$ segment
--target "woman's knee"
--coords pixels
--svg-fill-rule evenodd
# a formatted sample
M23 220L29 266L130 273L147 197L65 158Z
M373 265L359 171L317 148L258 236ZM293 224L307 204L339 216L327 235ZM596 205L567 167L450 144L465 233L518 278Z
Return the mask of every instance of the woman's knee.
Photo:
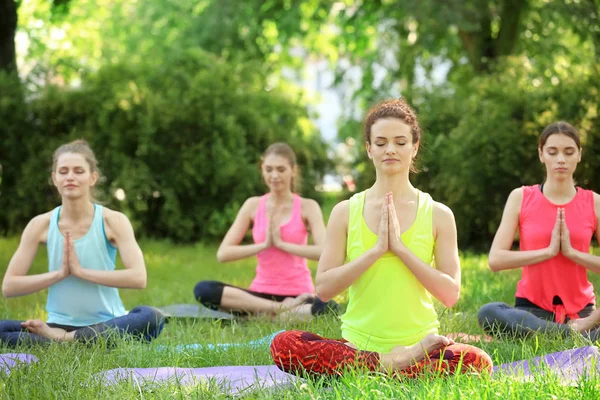
M154 307L146 306L139 306L132 309L129 313L130 315L134 315L141 320L142 324L146 326L145 334L148 340L158 337L164 326L165 321L165 317L163 313L158 309Z
M511 307L505 303L501 302L493 302L484 305L479 309L478 314L478 321L481 327L485 329L491 327L502 319L502 312Z
M201 303L206 306L216 307L220 306L224 288L224 284L218 281L199 281L194 288L194 295L197 301Z

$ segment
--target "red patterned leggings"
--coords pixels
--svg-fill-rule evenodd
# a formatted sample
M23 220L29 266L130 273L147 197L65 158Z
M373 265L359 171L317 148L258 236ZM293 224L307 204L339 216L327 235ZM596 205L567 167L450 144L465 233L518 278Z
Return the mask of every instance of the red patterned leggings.
M309 332L297 331L287 331L279 334L273 339L270 348L273 359L276 365L283 371L295 374L306 372L313 375L340 375L350 368L364 368L371 371L377 371L380 367L380 353L356 350L346 345L344 340L329 339ZM493 366L490 356L484 351L476 347L464 344L453 344L442 350L437 350L430 354L426 358L411 366L395 373L407 377L414 377L429 373L437 372L454 373L460 365L462 372L474 372L491 371Z

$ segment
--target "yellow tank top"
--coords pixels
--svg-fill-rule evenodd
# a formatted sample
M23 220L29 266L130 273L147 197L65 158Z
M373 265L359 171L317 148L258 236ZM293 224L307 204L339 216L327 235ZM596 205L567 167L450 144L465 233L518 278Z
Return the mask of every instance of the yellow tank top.
M379 259L349 287L349 301L346 313L342 317L342 337L355 344L359 349L380 352L388 352L394 347L400 345L407 346L415 344L428 334L437 332L439 323L431 295L399 258L389 251ZM434 243L433 232L433 200L429 194L418 191L418 202L416 219L409 229L402 233L402 239L409 249L427 264L432 264ZM368 228L364 220L363 213L366 191L354 195L349 201L349 214L346 262L352 261L374 246L378 236Z

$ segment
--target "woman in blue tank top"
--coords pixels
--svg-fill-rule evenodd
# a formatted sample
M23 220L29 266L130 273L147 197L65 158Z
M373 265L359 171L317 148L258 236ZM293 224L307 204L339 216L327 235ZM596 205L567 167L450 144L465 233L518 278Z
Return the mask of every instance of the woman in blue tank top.
M49 212L39 215L32 219L24 230L20 244L10 262L3 281L2 290L5 297L22 296L48 288L48 298L47 302L48 320L0 321L0 341L8 345L44 343L52 341L92 341L101 336L128 334L148 341L158 336L163 326L163 317L157 309L144 306L136 307L128 313L125 309L118 293L118 288L144 288L146 284L146 269L142 252L136 241L130 221L124 214L103 207L93 202L92 190L99 176L95 155L85 141L78 140L58 147L53 156L52 180L62 198L62 205ZM47 243L49 271L41 274L27 275L40 243ZM116 271L115 265L117 249L120 253L125 269Z

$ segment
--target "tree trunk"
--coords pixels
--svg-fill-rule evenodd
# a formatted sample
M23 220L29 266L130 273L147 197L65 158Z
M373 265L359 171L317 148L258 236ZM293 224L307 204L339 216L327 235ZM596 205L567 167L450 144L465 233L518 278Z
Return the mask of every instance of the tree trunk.
M17 12L18 6L17 2L14 0L0 0L0 69L12 74L17 74L16 52L15 45L15 38L18 16Z
M519 37L521 22L522 17L527 6L527 1L523 0L505 0L502 5L501 16L501 24L497 39L496 40L496 54L499 56L504 56L512 54Z

